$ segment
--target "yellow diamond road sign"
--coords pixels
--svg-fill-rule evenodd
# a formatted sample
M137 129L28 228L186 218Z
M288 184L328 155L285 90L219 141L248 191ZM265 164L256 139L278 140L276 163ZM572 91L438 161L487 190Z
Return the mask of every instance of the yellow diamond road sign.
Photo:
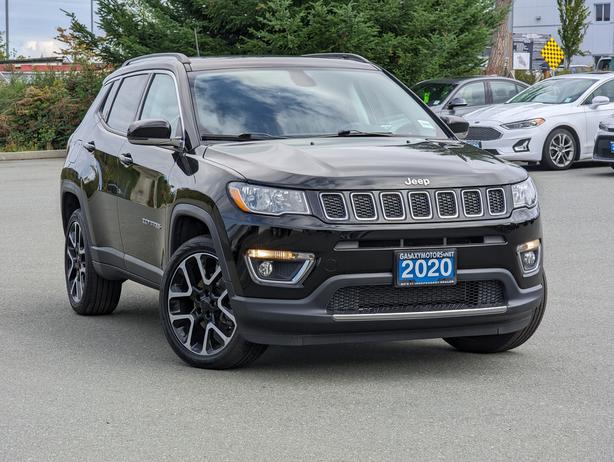
M541 54L544 59L548 64L551 69L556 69L564 58L564 52L553 38L551 37L542 49Z

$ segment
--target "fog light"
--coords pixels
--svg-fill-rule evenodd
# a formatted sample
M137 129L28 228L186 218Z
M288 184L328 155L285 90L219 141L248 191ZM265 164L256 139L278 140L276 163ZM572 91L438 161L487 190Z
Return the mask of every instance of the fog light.
M305 279L315 263L315 257L313 253L298 252L283 250L249 249L245 255L245 260L250 275L255 282L262 285L298 285Z
M525 152L529 151L529 145L530 139L522 139L513 145L513 150L516 152Z
M273 272L273 262L267 260L262 262L258 265L258 272L260 276L266 278L270 277Z
M540 240L534 240L529 242L522 244L517 247L517 252L519 256L521 268L525 277L534 275L539 271L541 247Z

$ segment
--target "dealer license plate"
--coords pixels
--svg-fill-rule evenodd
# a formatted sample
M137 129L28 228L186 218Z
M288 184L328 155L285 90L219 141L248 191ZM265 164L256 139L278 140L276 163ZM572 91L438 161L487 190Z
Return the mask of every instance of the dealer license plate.
M482 148L482 144L480 140L464 140L465 143L480 149Z
M610 153L614 153L614 141L610 141Z
M421 249L419 250L404 250L395 252L395 285L401 287L407 287L429 285L450 285L456 283L457 263L457 249Z

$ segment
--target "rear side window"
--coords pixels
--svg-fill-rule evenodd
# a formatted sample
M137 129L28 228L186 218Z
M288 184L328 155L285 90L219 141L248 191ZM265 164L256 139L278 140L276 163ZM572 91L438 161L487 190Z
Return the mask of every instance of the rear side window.
M491 90L492 96L492 102L495 104L499 104L504 103L511 98L517 94L517 87L514 82L500 81L494 80L489 82Z
M118 81L115 81L108 85L106 89L107 90L104 103L100 109L100 114L103 120L107 119L110 109L114 99L115 94L117 89Z
M466 100L468 106L473 106L482 105L486 104L485 90L483 81L479 81L466 84L460 88L458 92L453 96L456 98L462 98Z
M107 124L112 128L122 133L126 133L129 126L135 118L140 101L141 96L148 77L146 74L141 74L124 78L118 90L108 117Z
M149 88L143 107L140 119L161 119L169 122L173 130L172 134L181 135L181 122L179 105L174 80L170 75L164 74L156 74Z

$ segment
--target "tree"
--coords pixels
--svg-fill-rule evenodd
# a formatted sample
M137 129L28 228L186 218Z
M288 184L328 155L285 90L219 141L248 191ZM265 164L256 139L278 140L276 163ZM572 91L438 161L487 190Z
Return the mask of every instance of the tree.
M585 4L585 0L557 0L557 4L561 25L558 32L561 42L561 46L565 55L565 66L568 69L574 56L584 56L588 53L580 49L589 24L588 19L590 12L589 8Z
M485 74L494 74L503 75L506 70L510 69L512 63L506 62L506 58L509 60L511 54L512 40L508 25L508 15L512 5L512 0L496 0L497 8L506 13L503 17L495 31L493 38L488 65Z
M309 2L302 0L142 0L98 0L99 27L106 33L103 37L95 37L73 15L67 33L72 37L68 51L84 46L93 52L98 60L115 64L141 54L176 50L193 56L196 52L195 32L202 55L239 54L275 54L298 55L306 53L334 51L359 53L390 70L409 84L430 77L476 73L483 62L483 52L493 32L506 13L491 0L318 0Z

